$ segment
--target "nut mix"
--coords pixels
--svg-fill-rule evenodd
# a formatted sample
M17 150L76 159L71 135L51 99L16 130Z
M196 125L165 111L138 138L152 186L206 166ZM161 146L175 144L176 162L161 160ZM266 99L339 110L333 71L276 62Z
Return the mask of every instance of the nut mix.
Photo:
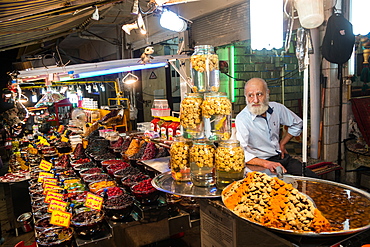
M197 127L196 126L202 122L201 107L203 100L201 97L187 97L182 100L180 108L180 119L181 125L185 128L189 128L193 129Z
M170 149L170 165L172 170L176 172L178 172L182 169L189 168L190 166L189 160L189 156L190 142L182 141L178 141L180 142L173 142Z
M209 71L218 70L219 68L218 56L215 54L205 54L203 55L192 55L191 58L191 64L193 69L199 72Z
M245 179L234 182L222 191L222 195L225 206L241 217L263 225L269 227L300 232L322 232L331 230L331 226L329 222L313 204L308 198L292 186L275 177L273 178L261 172L250 172Z
M209 144L203 145L204 144L199 145L195 144L190 149L190 162L193 163L193 162L199 167L213 167L214 165L214 161L215 147L212 145L207 145Z
M213 115L231 115L232 107L231 103L227 97L207 96L205 100L203 102L201 106L202 110L202 113L205 118L209 118Z
M244 168L244 152L242 147L234 147L230 148L226 147L221 147L219 146L216 151L215 156L215 162L216 168L217 170L229 172L230 171L241 172Z

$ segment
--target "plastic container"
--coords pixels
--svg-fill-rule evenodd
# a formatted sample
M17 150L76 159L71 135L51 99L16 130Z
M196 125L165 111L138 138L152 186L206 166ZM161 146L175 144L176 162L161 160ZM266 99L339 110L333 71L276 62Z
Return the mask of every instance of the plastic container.
M180 105L180 121L181 125L184 129L184 137L189 139L194 138L198 139L202 137L204 132L204 128L203 123L201 106L203 101L203 94L199 93L188 93L182 101Z
M160 126L160 133L161 139L167 140L168 138L168 133L167 131L169 126L172 122L172 118L170 117L164 117L165 122Z
M151 113L152 111L152 116L158 117L163 116L170 116L170 112L171 110L168 105L168 101L165 99L155 99L152 106Z
M324 5L323 0L295 0L294 5L297 10L299 18L300 24L301 22L302 27L309 29L318 27L323 23L324 19Z
M216 141L221 140L228 140L231 136L231 123L232 105L226 94L222 92L214 92L210 93L206 93L205 98L201 105L203 118L204 123L205 135L208 139Z
M194 47L194 52L191 57L192 76L193 80L194 87L193 88L193 92L202 92L213 91L217 92L220 86L219 75L219 62L217 54L215 54L213 46L209 45L200 45Z
M180 123L180 119L175 117L172 117L172 121L170 125L167 128L167 139L170 140L174 140L174 136L175 138L178 134L179 136Z
M215 165L214 161L215 151L216 150L214 144L210 141L202 139L200 140L194 141L192 146L189 151L190 157L190 174L192 183L196 186L200 186L204 187L211 186L215 184Z
M181 137L176 137L170 148L170 165L172 178L176 181L190 181L190 156L189 151L192 144L192 142L191 141Z
M24 233L32 231L33 228L31 224L32 220L32 213L30 212L29 212L21 214L17 219L17 223L18 222L22 224L21 227Z
M220 141L216 150L215 156L216 178L216 184L217 188L222 189L234 181L242 179L244 175L245 160L244 159L244 149L240 146L240 142L236 140L229 140L227 141Z

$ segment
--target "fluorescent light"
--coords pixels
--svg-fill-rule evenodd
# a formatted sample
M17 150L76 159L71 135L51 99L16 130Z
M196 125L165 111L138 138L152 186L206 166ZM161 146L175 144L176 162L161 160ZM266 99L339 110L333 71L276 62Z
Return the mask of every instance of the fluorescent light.
M74 78L65 77L61 77L61 81L67 81L77 79L87 78L92 77L104 75L131 71L145 69L149 69L154 68L163 67L168 64L166 63L150 63L148 64L144 64L132 66L128 66L111 69L94 71L90 72L86 72L74 75Z
M283 0L250 0L250 21L251 43L251 48L254 50L271 49L275 48L276 49L282 48L283 44Z
M135 75L131 73L127 73L129 74L126 74L124 78L122 80L123 83L128 84L132 84L138 81L138 77Z
M356 35L360 34L361 35L366 35L370 32L370 28L368 22L365 18L368 14L369 12L367 7L366 6L367 0L354 0L356 1L351 1L351 17L352 21L351 22L353 26L353 33Z
M166 9L164 9L160 19L160 25L164 28L168 29L172 31L179 32L184 32L187 28L187 22L181 18L176 14L173 12Z

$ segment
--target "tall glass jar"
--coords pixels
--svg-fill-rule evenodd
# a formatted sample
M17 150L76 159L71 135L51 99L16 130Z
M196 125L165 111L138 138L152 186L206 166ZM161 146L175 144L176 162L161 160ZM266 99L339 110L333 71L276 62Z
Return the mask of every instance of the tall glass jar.
M200 45L194 47L194 52L191 57L191 61L193 84L194 84L193 91L194 92L218 91L220 86L219 75L219 62L217 54L215 54L213 46L209 45Z
M190 181L190 158L189 151L192 144L192 142L191 141L181 137L176 137L170 148L170 165L172 177L175 181Z
M201 105L203 101L203 95L199 93L187 93L185 97L182 101L180 105L180 121L181 125L184 129L184 137L189 139L198 138L196 139L203 137L204 130L203 127L202 114L201 109Z
M207 186L211 186L215 184L215 166L214 162L215 148L214 144L210 141L206 140L195 140L190 150L190 169L191 179L192 183L196 186L201 186L205 187Z
M206 93L204 101L202 103L202 114L204 118L204 123L205 135L208 139L213 140L228 140L231 136L231 123L232 109L232 105L225 92L212 92L210 93Z
M244 149L240 146L240 142L236 140L229 140L227 141L220 141L216 150L215 156L216 176L216 184L217 188L222 189L234 181L242 179L244 175L245 160L244 159Z

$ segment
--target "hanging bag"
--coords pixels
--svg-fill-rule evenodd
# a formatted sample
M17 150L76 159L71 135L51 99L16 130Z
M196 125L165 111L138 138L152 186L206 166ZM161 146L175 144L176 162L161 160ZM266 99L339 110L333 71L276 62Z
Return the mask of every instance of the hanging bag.
M353 31L352 25L342 14L336 13L329 17L327 24L325 35L323 39L322 48L322 55L327 61L341 65L348 61L352 54L355 41L355 37Z

